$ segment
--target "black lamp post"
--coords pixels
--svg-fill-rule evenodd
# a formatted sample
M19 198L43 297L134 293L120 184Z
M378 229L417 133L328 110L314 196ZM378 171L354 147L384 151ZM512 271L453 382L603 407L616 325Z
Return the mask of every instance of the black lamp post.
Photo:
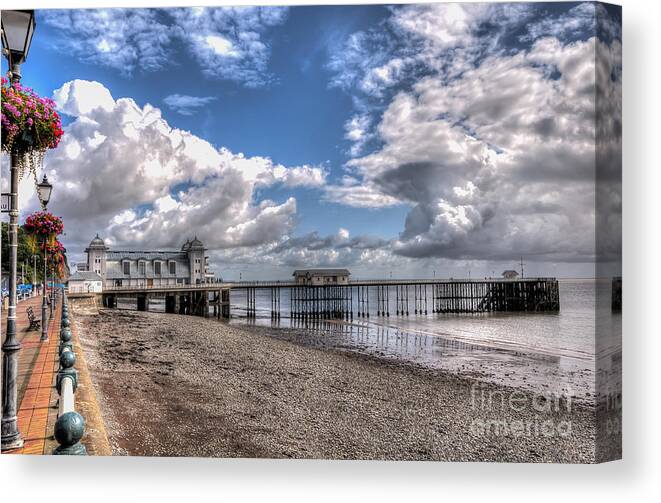
M23 443L17 422L17 389L18 355L21 345L16 337L17 271L18 225L19 210L18 205L18 172L19 156L18 152L12 152L10 165L9 248L9 301L5 342L2 344L3 360L1 442L3 450L21 447ZM20 66L27 58L35 27L34 10L18 11L6 10L1 12L1 34L3 53L7 58L9 65L11 84L19 83L21 77Z
M48 303L46 291L47 275L47 255L46 240L44 240L44 270L42 294L42 309L41 307L42 331L40 341L44 342L48 340ZM40 184L37 184L37 193L43 209L45 211L52 192L52 184L50 184L45 174Z
M50 317L52 317L55 303L55 292L56 294L55 287L55 265L54 255L50 257L51 261L51 292L50 313Z

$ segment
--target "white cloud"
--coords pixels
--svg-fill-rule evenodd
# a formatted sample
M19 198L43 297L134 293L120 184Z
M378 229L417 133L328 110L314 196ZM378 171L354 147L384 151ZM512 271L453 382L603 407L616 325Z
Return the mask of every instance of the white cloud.
M173 94L164 98L163 102L172 110L182 115L190 116L206 105L216 100L217 98L213 96L200 97L177 94Z
M327 174L326 170L320 167L301 166L275 170L273 172L275 180L281 181L286 187L320 187L324 185L326 180Z
M585 33L589 33L594 34L596 30L597 12L597 4L592 2L584 2L570 9L569 11L558 16L546 16L535 19L533 22L527 24L527 32L519 38L524 41L529 41L550 36L560 39L560 38L575 37Z
M368 70L359 85L360 89L365 93L376 96L380 96L384 89L396 85L405 73L407 67L415 63L414 58L405 58L395 57L382 65Z
M204 74L209 77L236 81L250 87L265 85L273 80L266 68L271 49L264 39L269 29L283 23L287 15L287 7L223 7L216 8L144 9L91 9L49 10L39 11L40 18L57 30L59 36L54 40L61 52L68 53L86 63L98 64L115 69L127 76L140 71L156 71L171 64L176 40L182 42L189 50L189 56L199 63Z
M165 213L179 208L179 203L169 194L157 199L154 203L154 208L156 212L161 213Z
M339 184L329 185L324 190L323 200L329 202L338 203L357 208L383 208L402 204L402 201L385 193L373 184L369 182L362 182L353 176L344 176Z
M408 6L396 12L392 22L403 30L424 40L437 52L450 48L460 46L466 46L474 41L474 31L480 21L486 17L491 7L487 4L455 3L434 3Z
M234 48L233 44L228 40L222 36L214 35L207 35L204 39L207 44L218 54L222 56L235 57L239 57L240 55Z
M64 113L73 116L87 115L96 108L100 108L107 111L114 108L115 102L107 88L97 82L77 79L66 83L54 92L53 98L56 103L59 110Z
M607 44L587 38L595 32L595 5L582 4L559 15L541 15L542 10L527 4L428 4L393 7L391 18L377 31L357 32L349 36L342 50L331 55L330 69L336 72L331 83L352 93L356 113L345 125L346 139L353 142L347 176L341 184L327 187L323 198L351 206L376 207L402 203L411 207L399 238L392 243L394 253L410 257L447 257L452 259L507 260L512 253L527 254L537 260L591 262L595 253L595 93L602 93L603 117L620 117L616 105L621 84L618 25L602 6L599 25ZM602 139L603 159L620 158L620 122L604 120ZM600 161L603 179L618 171L617 162ZM363 155L366 135L379 147L367 155ZM602 92L595 84L595 70L606 85ZM517 39L530 45L524 48L511 42ZM607 222L619 221L613 211ZM611 235L603 224L602 236ZM615 194L609 200L621 200Z
M175 31L188 47L192 56L200 65L204 74L209 77L237 81L249 87L258 87L267 84L273 80L273 76L268 72L267 65L270 54L270 48L264 37L271 28L285 22L288 10L283 7L225 7L223 8L205 8L202 12L188 8L172 9L167 12L172 16Z
M172 32L170 27L160 11L156 9L88 9L42 10L38 11L38 21L42 20L56 29L60 36L54 41L63 53L67 53L86 63L100 64L117 70L125 75L130 75L136 71L154 71L168 63Z
M412 205L403 232L393 246L394 252L413 257L435 256L503 259L513 252L550 260L589 261L594 254L594 207L595 157L594 102L595 40L564 44L555 39L541 39L527 52L486 58L480 65L447 83L432 76L419 80L410 92L401 92L395 96L384 113L377 129L383 148L347 163L361 182L386 196Z
M64 108L77 117L66 128L60 147L46 155L45 167L55 186L50 207L67 221L66 243L73 250L81 250L97 232L107 237L112 244L133 247L178 246L193 230L205 238L205 245L218 249L261 245L280 240L293 229L297 207L293 196L282 202L257 199L256 188L279 184L285 187L318 187L323 184L326 174L322 168L307 166L285 167L266 157L247 157L224 148L217 149L204 140L188 132L173 128L162 118L160 110L148 104L140 108L131 98L108 99L99 107L87 106L88 100L95 93L109 98L108 90L97 82L77 83L64 84L54 95L61 97Z
M351 142L350 155L355 156L360 154L366 142L371 138L372 134L370 133L371 117L367 114L359 114L354 116L344 124L345 134L345 138Z

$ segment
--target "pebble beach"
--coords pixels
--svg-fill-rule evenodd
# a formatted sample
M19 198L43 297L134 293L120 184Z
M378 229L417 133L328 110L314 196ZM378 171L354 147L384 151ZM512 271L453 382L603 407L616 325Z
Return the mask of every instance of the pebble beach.
M311 347L272 336L272 328L235 326L212 319L135 311L92 309L74 305L74 316L114 455L151 456L477 461L594 463L595 409L576 403L549 400L522 390L487 383L413 365L347 351Z

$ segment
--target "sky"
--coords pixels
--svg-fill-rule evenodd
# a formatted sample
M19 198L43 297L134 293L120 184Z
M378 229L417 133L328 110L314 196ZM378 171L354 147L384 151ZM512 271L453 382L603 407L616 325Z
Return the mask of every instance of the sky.
M55 100L67 126L60 146L46 155L43 168L55 185L49 209L66 222L63 240L72 263L84 261L84 248L97 233L114 249L176 249L194 235L204 241L214 273L226 279L286 278L297 267L348 267L355 277L485 277L517 268L522 256L527 276L594 276L595 242L606 261L619 255L621 126L621 39L619 11L590 3L503 3L282 7L70 10L41 10L36 13L37 26L28 60L23 66L23 84ZM23 217L39 207L28 176L20 185ZM600 111L615 120L595 121ZM602 199L594 179L602 181Z

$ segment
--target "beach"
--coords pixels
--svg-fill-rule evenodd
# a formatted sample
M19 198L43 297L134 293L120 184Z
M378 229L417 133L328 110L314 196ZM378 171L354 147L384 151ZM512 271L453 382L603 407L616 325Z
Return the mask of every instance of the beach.
M271 328L234 326L213 319L157 313L83 308L74 304L74 316L114 455L347 459L548 462L594 462L595 409L573 401L559 400L415 365L337 349L324 349L269 336Z

